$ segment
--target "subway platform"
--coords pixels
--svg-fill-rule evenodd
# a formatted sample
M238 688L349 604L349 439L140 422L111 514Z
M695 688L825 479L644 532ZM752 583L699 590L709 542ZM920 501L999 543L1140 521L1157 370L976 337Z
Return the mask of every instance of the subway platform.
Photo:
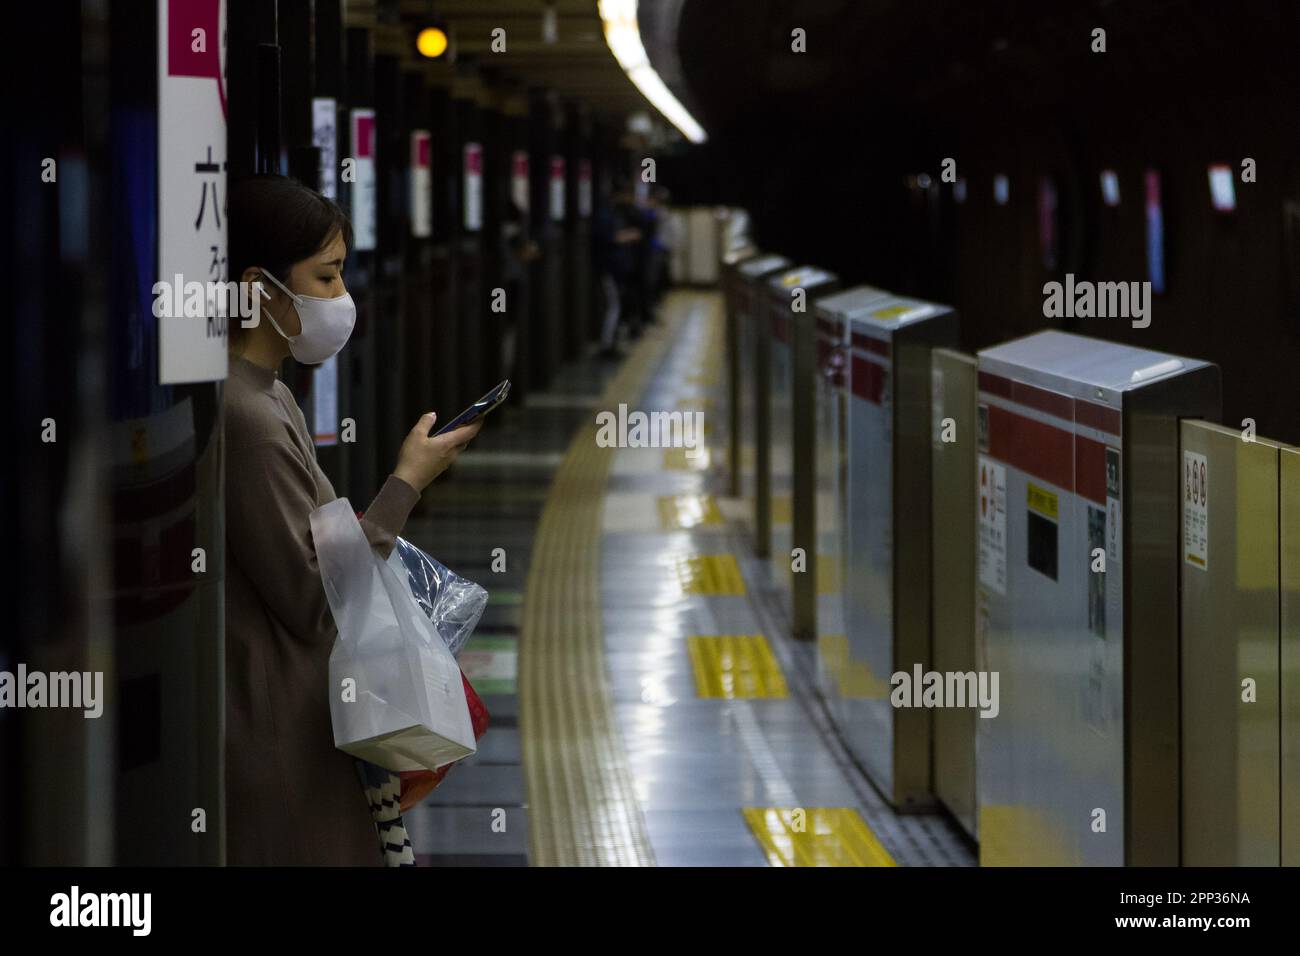
M766 563L750 556L737 499L727 499L717 451L722 435L723 302L716 292L676 291L666 298L660 323L649 328L616 371L592 358L574 364L512 414L492 421L407 529L412 540L433 542L447 565L484 582L490 593L488 610L460 660L493 716L479 753L463 761L407 820L419 863L441 865L974 866L974 847L942 813L898 814L879 796L836 735L816 689L814 648L793 638ZM689 456L685 448L599 448L596 439L596 414L627 408L703 412L708 446ZM495 548L505 549L506 571L490 573Z

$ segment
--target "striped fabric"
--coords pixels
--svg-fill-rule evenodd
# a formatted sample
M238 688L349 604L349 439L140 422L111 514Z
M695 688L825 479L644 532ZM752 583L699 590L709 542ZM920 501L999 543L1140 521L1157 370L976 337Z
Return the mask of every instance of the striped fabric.
M381 851L386 867L416 867L412 844L400 813L400 798L401 784L400 777L396 774L363 760L356 760L356 766L376 827Z

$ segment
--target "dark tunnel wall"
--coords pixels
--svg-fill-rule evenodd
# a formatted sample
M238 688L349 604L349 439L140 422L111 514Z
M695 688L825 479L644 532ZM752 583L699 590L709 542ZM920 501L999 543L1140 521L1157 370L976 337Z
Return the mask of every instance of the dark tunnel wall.
M661 178L679 202L721 202L750 210L759 246L839 272L850 283L864 282L954 303L962 314L962 346L970 351L1050 326L1218 362L1223 367L1225 424L1253 418L1261 435L1300 443L1300 390L1293 383L1300 347L1300 255L1288 237L1289 203L1300 203L1300 135L1294 46L1295 6L1253 2L1236 8L1186 3L1127 5L1146 14L1122 20L1099 4L1062 3L1027 12L1025 5L989 3L968 22L935 16L954 4L750 3L743 24L733 3L687 0L679 38L686 79L700 99L710 143L660 162ZM1148 276L1144 178L1147 169L1160 172L1167 292L1152 297L1150 328L1136 329L1125 319L1047 319L1042 285L1049 280L1146 281ZM1043 262L1037 190L1044 176L1057 186L1059 251L1054 267ZM1238 208L1231 214L1213 210L1206 167L1225 162L1233 170ZM942 158L954 157L969 194L960 206L939 175ZM1098 178L1104 168L1116 171L1122 196L1118 208L1104 205ZM789 50L791 24L805 24L811 60L799 61ZM1091 25L1108 25L1108 53L1088 50ZM993 202L994 174L1009 176L1009 203ZM1241 161L1248 156L1257 163L1257 182L1241 182ZM891 58L887 33L909 38ZM934 180L927 192L915 180L923 172ZM933 28L926 41L915 34L918 23ZM866 63L871 42L884 60Z

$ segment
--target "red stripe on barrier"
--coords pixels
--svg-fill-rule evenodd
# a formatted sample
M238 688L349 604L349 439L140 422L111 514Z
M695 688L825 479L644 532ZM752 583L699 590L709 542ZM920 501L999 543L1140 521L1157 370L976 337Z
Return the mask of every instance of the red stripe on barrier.
M985 372L979 372L979 389L1045 413L1117 436L1121 435L1121 416L1119 410L1100 404L1080 399L1076 399L1059 392Z
M773 310L770 314L771 324L773 334L776 339L784 343L789 341L789 317L778 311Z
M1102 405L1082 400L1075 400L1075 419L1077 423L1117 436L1122 435L1121 415L1119 410Z
M1011 380L982 371L978 374L978 387L980 391L984 391L1007 399L1011 399Z
M862 333L854 332L851 337L852 345L857 348L872 352L888 358L891 354L891 347L889 342L866 335Z
M1018 404L1049 414L1067 421L1073 421L1073 400L1070 396L1038 387L1019 381L1012 380L1010 400Z
M1077 494L1098 504L1104 508L1106 504L1106 445L1092 439L1075 435L1075 490Z
M874 404L881 404L885 375L884 370L881 366L860 356L854 355L852 361L852 369L851 384L852 394Z
M995 405L989 405L989 454L1010 465L1066 490L1074 490L1073 455L1074 435L1064 429L1020 415Z

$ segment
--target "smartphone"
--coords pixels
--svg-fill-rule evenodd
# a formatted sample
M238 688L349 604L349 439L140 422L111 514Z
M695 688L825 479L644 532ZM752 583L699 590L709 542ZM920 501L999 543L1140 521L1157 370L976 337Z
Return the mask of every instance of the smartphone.
M503 402L509 394L511 380L507 379L497 385L481 398L449 422L432 433L430 437L443 434L473 422L486 415Z

